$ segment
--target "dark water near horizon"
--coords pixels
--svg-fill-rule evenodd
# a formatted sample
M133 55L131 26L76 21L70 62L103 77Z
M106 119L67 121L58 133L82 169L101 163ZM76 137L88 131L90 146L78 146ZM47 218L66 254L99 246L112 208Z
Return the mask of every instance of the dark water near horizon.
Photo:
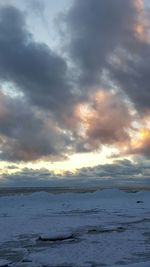
M117 186L105 186L87 187L83 187L78 186L74 187L0 187L0 196L5 195L24 194L29 194L42 191L54 194L69 193L83 193L94 192L98 190L111 189L116 189L128 191L133 193L139 191L143 190L146 191L150 191L150 185L136 184L135 185Z

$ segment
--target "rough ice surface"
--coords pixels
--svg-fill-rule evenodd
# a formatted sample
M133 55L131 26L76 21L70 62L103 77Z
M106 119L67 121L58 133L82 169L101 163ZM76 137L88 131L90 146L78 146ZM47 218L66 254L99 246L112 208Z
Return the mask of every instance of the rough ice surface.
M12 263L11 262L7 260L0 259L0 267L10 266L8 265Z
M72 193L52 194L45 192L40 192L29 194L18 194L10 196L4 196L0 197L0 266L24 267L51 267L57 266L65 267L69 266L76 267L96 267L105 266L118 267L122 266L133 267L150 267L150 192L146 191L134 192L126 192L115 189L99 190L92 193Z

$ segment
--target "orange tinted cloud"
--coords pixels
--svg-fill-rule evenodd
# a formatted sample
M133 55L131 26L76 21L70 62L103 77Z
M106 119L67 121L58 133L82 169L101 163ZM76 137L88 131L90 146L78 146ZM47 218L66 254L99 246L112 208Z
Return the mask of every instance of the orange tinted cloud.
M141 128L137 134L137 136L132 140L131 145L131 153L136 154L141 154L146 156L150 156L150 129L146 128Z
M143 10L144 6L143 0L134 0L134 2L133 2L135 9L136 7L137 12L140 12L142 8Z
M73 129L81 140L83 146L90 150L93 150L98 148L103 144L113 145L125 147L130 139L128 132L128 129L131 127L132 121L131 115L129 110L125 103L123 103L120 97L115 93L108 91L102 90L98 90L89 96L89 101L85 102L78 103L73 109L71 119L67 120L66 121L69 128L70 126L72 131Z
M136 38L140 41L145 42L149 42L148 25L148 20L147 20L145 15L144 12L144 4L143 0L134 0L134 6L136 10L137 14L135 24L134 22L133 30Z

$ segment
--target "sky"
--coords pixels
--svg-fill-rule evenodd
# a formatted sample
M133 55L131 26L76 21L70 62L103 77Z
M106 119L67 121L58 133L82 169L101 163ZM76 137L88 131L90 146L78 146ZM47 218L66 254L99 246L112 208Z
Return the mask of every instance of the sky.
M44 179L45 182L52 177L57 178L67 177L77 180L81 177L117 178L120 169L119 177L125 175L124 180L133 177L147 180L150 172L149 164L150 150L150 37L149 5L148 1L140 0L54 0L0 0L0 176L1 174L0 185L38 183L39 179Z

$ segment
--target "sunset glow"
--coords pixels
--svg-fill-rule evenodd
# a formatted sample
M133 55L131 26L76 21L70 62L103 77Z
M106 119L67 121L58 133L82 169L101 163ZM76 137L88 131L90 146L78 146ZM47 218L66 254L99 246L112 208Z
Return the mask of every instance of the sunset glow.
M86 169L109 164L113 164L117 161L130 160L133 164L141 160L145 161L149 160L150 152L150 105L149 74L150 64L149 55L150 51L149 18L149 10L147 2L143 0L110 1L100 0L51 1L43 0L29 0L28 4L22 0L2 0L0 4L0 96L0 172L2 179L17 175L26 175L27 170L37 176L48 175L60 176L74 174Z

